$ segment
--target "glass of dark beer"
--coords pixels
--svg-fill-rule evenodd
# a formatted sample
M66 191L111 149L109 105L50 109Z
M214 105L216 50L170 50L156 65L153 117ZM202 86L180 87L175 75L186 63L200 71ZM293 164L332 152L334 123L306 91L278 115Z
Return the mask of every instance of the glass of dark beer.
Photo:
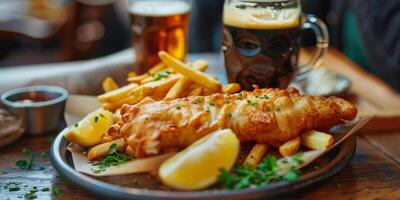
M301 9L300 0L226 0L224 5L223 24L222 49L224 55L225 65L229 81L240 83L245 90L252 90L254 85L261 87L265 87L286 88L292 79L297 75L302 74L318 66L328 47L328 34L325 24L320 20L311 15L306 15L302 14ZM309 62L301 66L298 63L300 40L300 32L305 29L310 29L316 34L316 50Z
M155 65L160 62L158 55L158 51L166 51L173 56L181 60L185 60L187 54L188 42L188 33L189 19L191 4L190 0L130 0L128 3L128 7L131 23L131 30L132 44L135 50L136 58L136 70L142 74Z

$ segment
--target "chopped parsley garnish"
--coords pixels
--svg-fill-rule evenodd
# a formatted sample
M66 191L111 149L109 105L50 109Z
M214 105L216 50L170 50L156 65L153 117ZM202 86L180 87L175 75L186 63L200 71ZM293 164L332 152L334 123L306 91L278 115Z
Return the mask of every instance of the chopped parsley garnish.
M181 110L181 106L180 105L176 105L176 109L179 110Z
M102 118L106 118L105 117L101 112L99 116Z
M235 99L240 100L242 99L242 93L241 92L237 94L237 98Z
M48 153L46 152L41 152L40 155L43 159L44 158L48 157Z
M96 124L98 122L99 118L98 116L95 116L94 121Z
M46 192L50 191L50 189L46 187L47 188L42 188L41 192L42 190L42 192Z
M59 194L61 193L58 187L53 187L52 190L52 194L55 196L61 195Z
M247 188L253 186L259 186L280 181L287 181L292 182L297 180L301 172L295 167L302 163L301 157L303 153L300 153L292 157L285 158L283 164L279 164L276 157L272 156L268 156L255 168L250 165L244 166L236 166L231 173L224 168L220 170L219 180L223 187L229 189L236 189Z
M17 160L16 162L16 166L17 166L22 169L26 169L25 168L27 165L27 161L25 160Z
M203 99L202 98L198 98L194 100L191 102L194 104L199 104L203 102Z
M215 103L210 101L210 102L207 103L211 106L215 106Z
M30 170L32 167L34 158L34 154L32 153L30 153L28 159L26 160L17 160L15 164L21 169Z
M29 191L35 193L38 191L38 190L36 186L32 186L34 187Z
M4 188L9 190L9 192L13 192L18 191L22 188L19 187L20 184L14 183L16 182L12 182L7 184L4 186Z
M228 104L231 102L229 100L224 100L226 101L223 103Z
M37 194L38 190L36 186L34 186L29 192L25 193L25 196L24 194L25 199L33 199L37 198L36 192Z
M209 113L211 111L207 108L205 111Z
M248 99L247 102L249 104L253 106L254 107L258 107L258 103L256 102L252 102L252 101Z
M20 187L18 186L13 186L15 187L11 187L7 188L9 189L9 192L13 192L21 190L20 189Z
M232 117L232 113L228 113L228 117Z
M173 72L167 71L163 71L165 72L161 72L157 74L155 80L157 81L162 79L163 78L168 77L168 75L169 75Z
M62 178L62 182L64 185L68 185L70 182L67 178L63 177Z
M31 192L33 191L27 193L26 192L24 196L25 198L26 199L33 199L37 198L36 192Z
M55 137L53 136L48 136L47 139L48 142L51 143L54 141Z
M25 148L25 146L22 150L22 153L26 154L30 154L31 152L29 148Z
M103 172L108 168L112 166L117 166L122 164L132 159L130 156L120 153L117 148L117 146L115 143L111 145L108 150L108 153L102 160L93 162L91 163L92 165L97 167L97 169L93 169L91 170L95 173L99 173Z
M78 122L77 124L76 122L74 125L75 128L78 128L79 126Z
M275 110L278 112L282 111L281 110L279 107Z
M139 180L135 179L132 181L132 183L134 186L138 186L140 184Z
M268 105L266 108L267 111L271 111L271 109Z
M258 98L263 99L269 99L268 95L266 94L260 97Z

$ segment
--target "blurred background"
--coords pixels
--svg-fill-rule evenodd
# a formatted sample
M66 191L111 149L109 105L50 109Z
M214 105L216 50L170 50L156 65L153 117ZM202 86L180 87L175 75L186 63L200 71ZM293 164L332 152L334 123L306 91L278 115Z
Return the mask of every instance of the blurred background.
M58 62L89 59L103 56L131 47L128 15L123 0L0 0L0 67L33 64ZM330 31L330 45L340 50L356 63L368 71L377 75L400 92L400 15L398 11L400 7L400 1L392 0L383 1L377 0L364 1L360 0L302 0L303 12L313 14L324 20ZM189 52L220 52L221 23L223 0L193 0L193 5L191 13ZM302 42L304 46L314 46L312 33L304 32Z

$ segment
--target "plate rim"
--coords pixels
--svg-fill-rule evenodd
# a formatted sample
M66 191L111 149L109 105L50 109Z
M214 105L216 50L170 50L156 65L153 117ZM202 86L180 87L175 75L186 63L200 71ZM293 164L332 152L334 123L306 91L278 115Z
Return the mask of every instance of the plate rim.
M218 198L251 199L263 197L275 197L279 195L284 195L285 193L299 190L320 182L331 177L343 169L350 161L356 150L356 137L354 135L345 140L342 144L338 145L335 149L341 149L335 158L319 169L303 175L295 182L280 182L254 188L250 188L238 190L206 191L178 191L180 192L172 191L148 190L120 186L104 182L95 178L77 171L65 161L65 155L67 142L61 131L57 136L53 142L50 151L50 155L51 163L58 172L75 184L83 188L96 196L109 197L115 199L130 199L134 198L141 199L166 199L170 200L175 199L214 199Z

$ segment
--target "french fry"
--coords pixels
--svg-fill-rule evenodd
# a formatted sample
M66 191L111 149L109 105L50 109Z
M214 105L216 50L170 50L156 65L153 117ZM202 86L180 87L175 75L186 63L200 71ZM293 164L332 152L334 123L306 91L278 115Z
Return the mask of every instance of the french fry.
M221 86L220 82L203 72L194 69L186 65L182 62L169 55L169 54L164 51L160 51L159 54L160 59L167 65L171 67L177 72L188 78L190 80L200 85L211 89L215 91L219 91L221 87Z
M149 68L148 72L139 76L132 77L128 77L127 81L133 83L141 83L141 81L149 77L153 77L151 76L161 71L165 68L165 67L164 63L161 62L159 63L150 69Z
M143 74L138 76L132 77L128 77L127 81L131 83L138 83L138 84L143 80L148 77L150 77L146 74Z
M154 81L155 79L155 77L153 76L149 76L144 79L140 81L140 84L143 84Z
M106 103L105 102L102 106L102 108L110 111L114 111L121 107L124 104L128 104L132 105L137 103L143 99L150 94L150 92L148 88L144 88L143 86L139 86L130 91L129 96L128 96L116 102Z
M126 97L126 98L119 100L121 101L110 103L103 103L102 106L103 109L108 110L113 112L114 111L121 107L124 104L135 104L132 102L136 102L135 101L133 97Z
M268 149L269 147L269 145L261 144L258 144L254 145L250 152L247 156L243 164L244 165L248 165L249 163L252 167L256 167L257 165L261 160Z
M191 96L199 96L201 95L204 88L202 87L197 87L195 88L190 91L189 92L186 96L190 97Z
M190 87L191 81L187 79L184 77L182 77L176 82L168 92L164 98L165 99L173 99L181 97L184 92Z
M203 60L199 59L201 60L197 60L192 64L188 66L192 67L192 68L200 71L204 71L207 70L209 66L207 61Z
M129 71L127 74L128 78L134 77L138 76L136 72L132 71Z
M206 96L211 95L215 93L215 91L209 88L203 88L201 95L204 96Z
M122 138L109 142L97 145L90 149L87 155L88 160L91 161L95 160L102 157L106 156L110 147L112 144L116 144L117 145L117 149L121 151L125 150L127 144L126 143L124 139L125 138Z
M149 91L150 95L155 96L153 97L163 99L170 89L182 76L177 74L171 74L167 79L163 79L158 81L150 82L143 85L143 87Z
M222 91L222 93L231 94L239 92L241 89L241 88L240 84L236 83L233 83L223 86Z
M110 136L105 134L105 136L104 134L100 141L100 145L101 144L113 141L114 139Z
M191 81L185 77L183 77L175 83L173 87L169 90L164 99L173 99L177 98L182 97L185 92L189 88L192 83L192 81ZM207 62L202 60L198 60L193 64L193 68L197 70L203 71L208 67L208 63Z
M119 88L98 96L97 99L101 102L105 103L109 103L116 102L126 97L127 97L131 90L139 86L136 84L132 83L125 86Z
M332 135L326 133L313 130L311 130L301 134L301 143L302 145L311 149L324 149L332 145L334 141L334 139Z
M289 156L293 155L299 150L301 141L299 136L296 137L288 141L279 147L279 151L281 154L281 155L286 157Z
M114 102L107 102L102 105L103 109L113 111L119 108L124 104L128 104L132 105L137 103L143 99L148 96L152 96L157 99L161 99L165 96L168 91L182 76L177 74L171 74L167 79L146 83L146 84L138 86L129 91L127 97L123 98L118 101Z
M150 69L149 69L147 73L154 74L158 72L160 72L167 66L162 62L159 63L155 65L155 66Z
M144 84L150 82L160 80L165 77L168 77L169 74L172 74L172 69L170 68L168 68L164 70L151 75L144 79L140 81L140 84Z
M104 92L109 92L113 90L118 89L119 87L115 81L112 77L107 77L102 83L102 85Z

